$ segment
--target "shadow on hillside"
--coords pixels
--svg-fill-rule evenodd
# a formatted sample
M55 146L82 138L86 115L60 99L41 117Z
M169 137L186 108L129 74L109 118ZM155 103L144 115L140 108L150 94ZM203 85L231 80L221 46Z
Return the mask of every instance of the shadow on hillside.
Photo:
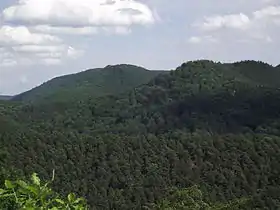
M163 115L166 121L173 121L173 126L177 128L187 127L192 130L199 128L205 128L219 132L239 132L248 129L255 131L260 126L270 122L280 117L280 94L276 91L272 92L263 90L261 91L253 91L241 92L233 94L227 93L221 93L214 95L201 95L189 96L180 101L169 104L163 111Z

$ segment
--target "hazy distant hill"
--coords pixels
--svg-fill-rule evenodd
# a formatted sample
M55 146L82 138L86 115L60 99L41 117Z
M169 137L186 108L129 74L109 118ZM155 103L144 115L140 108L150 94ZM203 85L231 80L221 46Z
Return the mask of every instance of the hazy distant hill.
M121 65L107 66L104 68L91 69L80 73L63 76L55 78L29 91L23 93L14 97L13 100L26 101L37 101L56 100L54 101L70 100L70 102L74 95L75 98L96 97L101 96L118 94L128 90L139 85L149 82L152 78L164 71L151 71L138 66L123 64L119 64Z
M12 97L13 96L1 95L0 96L0 100L10 100Z

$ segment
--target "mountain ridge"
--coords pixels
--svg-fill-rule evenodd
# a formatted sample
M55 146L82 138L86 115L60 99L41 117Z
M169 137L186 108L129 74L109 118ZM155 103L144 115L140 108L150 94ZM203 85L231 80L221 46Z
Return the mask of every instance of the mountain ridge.
M0 95L0 100L8 100L12 99L13 96L5 95Z
M12 101L13 100L20 101L25 101L29 102L34 101L47 100L53 97L57 97L57 100L60 100L58 95L65 94L69 95L74 94L86 95L85 97L91 96L92 97L96 97L113 94L117 94L144 83L148 82L152 78L158 74L165 72L161 71L157 71L147 70L147 69L129 64L119 64L117 65L109 65L102 68L89 69L78 73L60 76L52 79L30 90L13 97Z
M77 73L69 74L64 75L53 78L29 90L11 97L10 96L6 97L5 96L2 98L9 99L17 100L19 101L24 100L25 96L33 92L35 90L36 92L38 88L41 88L51 82L55 82L57 80L63 80L83 74L93 73L95 70L95 74L98 71L104 71L109 70L113 68L124 68L127 70L130 68L134 70L146 70L152 72L156 74L156 72L165 73L168 71L166 70L149 70L140 66L135 65L131 64L117 64L113 65L108 65L102 68L100 68L88 69ZM231 66L231 68L234 68L238 70L239 76L243 75L245 77L252 77L252 75L259 72L246 72L247 68L246 69L246 65L253 65L258 66L259 69L256 69L259 71L261 66L273 73L273 76L271 76L267 79L265 79L266 81L266 85L278 85L278 81L275 82L275 80L280 74L280 63L279 65L274 67L271 65L267 63L261 61L247 60L241 60L243 61L239 61L230 63L226 63L216 62L218 64ZM261 75L259 79L260 80L262 80L267 77L267 73L266 75ZM189 61L191 62L204 61L210 61L208 60L197 60L193 61ZM240 66L244 66L243 70L237 68ZM266 80L271 80L274 82L269 82ZM183 65L187 63L189 63L188 62L181 64ZM140 81L137 85L141 84L141 82ZM145 79L144 84L146 81ZM253 78L248 78L251 79Z

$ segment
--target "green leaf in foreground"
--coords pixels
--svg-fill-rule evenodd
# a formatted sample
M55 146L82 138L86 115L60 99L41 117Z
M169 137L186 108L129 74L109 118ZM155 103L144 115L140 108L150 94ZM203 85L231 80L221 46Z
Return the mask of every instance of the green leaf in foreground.
M84 199L80 198L76 198L75 194L70 193L65 200L61 195L56 193L48 186L53 180L49 182L45 183L41 185L41 181L37 174L33 173L29 182L27 182L20 180L15 181L5 180L5 189L0 189L0 207L6 209L21 209L36 210L34 209L50 210L48 209L56 210L60 209L61 210L68 209L87 210L89 209Z
M38 173L33 173L32 176L32 178L31 178L34 184L38 185L39 187L40 185L40 179L37 174Z

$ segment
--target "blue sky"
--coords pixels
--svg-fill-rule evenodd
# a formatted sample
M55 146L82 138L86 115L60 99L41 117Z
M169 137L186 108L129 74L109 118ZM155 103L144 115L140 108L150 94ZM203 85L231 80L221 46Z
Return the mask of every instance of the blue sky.
M280 0L237 0L233 1L225 0L200 0L196 1L178 0L174 1L162 0L4 0L0 0L0 7L0 94L16 94L27 90L55 76L77 72L90 68L102 67L110 64L129 63L143 66L150 69L173 69L185 61L199 59L209 59L219 61L229 62L248 59L261 60L275 65L280 63L279 57L280 41Z

